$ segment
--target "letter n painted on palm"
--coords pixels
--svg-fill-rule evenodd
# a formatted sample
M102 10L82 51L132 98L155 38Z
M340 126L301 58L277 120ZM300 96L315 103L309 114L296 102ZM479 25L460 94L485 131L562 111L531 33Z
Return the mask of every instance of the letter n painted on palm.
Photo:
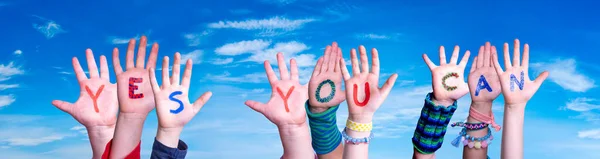
M367 105L368 102L370 98L370 89L369 84L370 83L366 82L364 88L365 93L365 97L363 101L361 103L358 99L358 85L356 84L353 85L353 97L354 103L358 106L362 107L366 105Z
M524 84L524 73L523 71L519 74L521 75L520 77L520 81L518 80L517 79L514 74L511 74L510 77L510 89L512 93L514 90L514 86L515 84L520 88L518 89L523 90Z

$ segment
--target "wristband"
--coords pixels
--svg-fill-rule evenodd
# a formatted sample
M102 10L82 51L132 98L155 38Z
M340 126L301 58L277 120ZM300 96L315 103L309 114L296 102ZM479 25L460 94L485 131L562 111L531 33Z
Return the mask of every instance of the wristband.
M492 113L490 109L490 116L485 115L479 112L472 107L471 107L469 111L469 116L476 120L492 125L493 128L497 131L499 131L501 128L501 126L497 124L496 123L494 118L493 111Z
M342 137L336 123L336 112L340 105L338 105L331 107L324 112L318 113L314 113L310 112L309 108L310 106L308 100L305 105L306 110L309 121L312 142L312 146L314 150L317 154L326 154L331 152L337 148L340 145Z
M357 145L362 143L369 144L372 139L373 139L374 135L372 132L370 133L369 137L359 138L353 138L347 135L346 130L345 128L342 133L342 135L346 144L352 143L351 144Z
M475 137L471 136L466 133L467 129L468 128L463 128L459 134L459 136L452 141L452 145L456 147L458 147L461 142L463 146L467 146L470 148L477 148L475 149L483 148L487 148L488 145L492 143L493 138L491 130L492 129L488 129L486 135L482 137Z
M359 123L352 121L348 119L346 123L346 128L347 128L354 131L362 132L371 131L373 127L372 122L368 123Z
M456 122L450 125L453 127L457 127L455 126L462 127L463 127L467 129L467 131L472 131L481 130L487 127L488 127L489 124L485 123L478 123L460 122Z
M429 154L433 153L439 149L442 145L446 130L450 120L456 110L457 106L457 102L456 101L451 105L447 107L439 105L437 107L432 100L433 94L429 93L426 97L424 106L421 112L421 115L418 121L412 140L414 148L419 152L423 154Z

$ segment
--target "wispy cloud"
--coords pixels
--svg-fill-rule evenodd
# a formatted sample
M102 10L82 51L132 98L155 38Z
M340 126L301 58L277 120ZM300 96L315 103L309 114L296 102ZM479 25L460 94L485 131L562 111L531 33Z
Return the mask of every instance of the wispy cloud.
M191 59L193 63L194 64L198 64L202 63L203 51L201 50L193 50L193 51L183 54L181 54L181 65L185 65L186 61L189 59Z
M117 45L118 44L128 44L131 38L132 39L139 40L140 36L139 35L134 37L129 38L113 36L108 37L108 39L109 43Z
M272 46L272 42L264 40L258 39L253 40L243 41L226 44L216 49L215 52L220 55L225 55L232 56L246 54L251 54L251 56L239 62L251 62L262 63L266 60L269 60L271 64L276 65L276 54L279 52L283 53L285 59L288 60L292 58L296 59L298 67L304 67L313 66L316 62L315 55L311 54L300 54L301 52L309 49L310 47L303 43L295 41L283 42L276 43Z
M24 70L22 70L20 66L16 66L13 62L9 62L6 66L5 64L0 64L0 81L4 81L9 79L13 76L16 75L20 75L24 74Z
M37 31L41 33L49 39L52 38L57 35L62 33L66 33L66 31L58 24L55 21L38 16L34 15L32 16L36 18L37 18L38 22L37 23L33 23L33 28L37 30Z
M270 4L274 4L276 5L283 6L294 3L297 0L262 0L262 2Z
M566 106L560 108L562 109L566 109L578 112L579 114L580 115L574 117L574 118L583 119L589 122L594 122L592 123L600 122L600 105L597 99L582 97L578 97L578 98L570 100L570 101L566 103Z
M0 91L3 90L14 88L18 88L19 86L19 84L0 84Z
M214 59L211 63L215 65L222 65L229 64L233 62L233 58L218 58Z
M12 95L0 95L0 108L6 106L10 105L11 104L16 100L14 96Z
M358 39L369 39L374 40L385 39L389 39L390 37L385 35L370 33L366 33L368 34L357 34L356 37Z
M542 62L530 64L532 68L539 72L546 70L550 72L549 79L563 88L563 89L575 92L585 92L590 89L596 87L594 80L580 72L577 71L576 64L576 60L571 58L572 59L557 59L547 62Z
M231 43L226 44L216 49L215 48L215 53L219 55L227 55L229 56L238 55L242 54L255 52L260 51L268 47L271 43L270 41L263 40L259 39L255 39L255 40L242 41Z
M9 146L36 146L42 144L56 141L61 140L67 137L74 136L71 134L64 134L56 132L51 128L47 127L9 127L7 128L3 128L3 130L0 134L0 142L8 143Z
M594 129L590 130L580 131L578 132L578 136L579 138L588 139L600 139L600 129Z
M228 82L247 83L261 83L268 82L265 73L258 72L249 74L247 74L240 76L232 76L229 72L225 72L222 74L215 75L209 74L207 74L204 79L204 80L208 80L216 82Z
M268 19L249 19L241 21L221 21L213 23L209 23L208 26L209 28L218 29L232 29L253 30L257 30L261 32L256 35L261 36L276 36L281 35L287 32L295 30L303 27L307 23L312 22L317 20L312 18L296 19L292 20L284 17L276 16Z
M212 34L212 31L208 30L206 30L199 33L189 33L183 34L183 38L185 39L188 46L196 46L200 45L203 40L203 39Z
M16 55L21 55L23 53L22 50L15 50L14 53Z

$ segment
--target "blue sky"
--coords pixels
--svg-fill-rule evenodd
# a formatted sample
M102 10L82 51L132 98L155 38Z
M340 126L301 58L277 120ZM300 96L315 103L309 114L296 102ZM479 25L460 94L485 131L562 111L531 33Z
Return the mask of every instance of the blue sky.
M375 159L398 158L410 158L412 153L411 137L426 93L430 91L430 74L420 55L427 52L435 62L439 45L450 47L459 43L463 54L466 49L474 51L487 40L498 46L517 38L531 45L531 77L545 70L549 70L551 75L527 106L525 124L525 158L599 158L600 144L600 92L598 85L600 66L597 61L600 56L596 46L600 44L600 21L594 20L600 13L595 7L598 2L532 1L389 1L275 0L243 1L224 0L216 1L121 1L38 1L26 0L12 1L0 0L0 20L3 24L0 30L0 146L0 154L7 158L86 158L92 155L84 128L67 114L49 104L52 99L75 101L78 96L77 82L71 66L71 57L85 58L84 49L91 48L97 56L110 54L113 47L125 49L127 39L147 35L150 42L160 42L159 56L172 56L176 50L195 61L189 97L196 98L208 89L214 92L213 98L186 127L181 137L190 146L188 158L278 158L282 150L275 126L259 114L246 107L243 102L248 99L267 101L269 97L269 87L261 62L265 60L275 61L275 52L282 51L287 58L296 58L300 67L301 83L306 83L318 56L322 54L324 47L334 41L340 43L345 57L349 60L349 50L363 44L368 48L377 47L380 54L383 80L393 73L399 73L397 84L374 118L376 139L371 143L370 157ZM157 125L156 115L152 111L143 130L142 155L148 158ZM459 130L450 128L444 145L437 153L438 158L460 158L462 151L449 144ZM452 121L462 121L467 115L470 99L464 96ZM496 139L489 149L491 158L499 158L501 133L495 132ZM503 98L499 97L493 104L497 122L502 123ZM338 112L338 124L343 124L348 110L342 106ZM116 81L111 67L111 81Z

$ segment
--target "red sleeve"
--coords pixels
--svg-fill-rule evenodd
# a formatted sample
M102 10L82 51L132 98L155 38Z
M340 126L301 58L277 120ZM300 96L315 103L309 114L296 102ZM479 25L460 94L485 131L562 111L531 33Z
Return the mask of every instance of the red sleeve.
M124 158L126 159L140 159L140 148L141 140L136 147ZM111 152L112 138L107 144L105 148L105 150L102 156L102 159L109 159L110 153Z

